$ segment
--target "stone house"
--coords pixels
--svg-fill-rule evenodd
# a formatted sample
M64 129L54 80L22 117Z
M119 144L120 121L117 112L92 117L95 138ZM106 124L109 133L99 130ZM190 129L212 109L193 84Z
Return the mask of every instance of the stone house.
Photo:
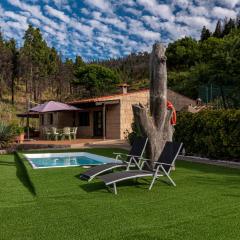
M132 105L138 103L145 105L148 105L149 95L149 90L147 89L131 92L127 92L127 85L122 85L122 93L106 96L85 99L75 100L67 103L82 109L78 112L59 112L43 114L40 118L40 126L54 126L58 128L77 126L78 128L78 137L81 138L93 138L92 137L108 139L125 139L127 131L131 131L131 126L133 119ZM172 102L177 112L190 105L195 105L195 101L171 90L168 90L168 100Z

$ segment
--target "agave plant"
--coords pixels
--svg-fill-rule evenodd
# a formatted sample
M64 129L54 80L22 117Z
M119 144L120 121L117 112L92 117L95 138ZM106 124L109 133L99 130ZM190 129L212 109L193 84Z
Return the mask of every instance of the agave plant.
M10 143L11 144L14 140L15 135L16 137L16 133L13 129L11 125L7 125L1 122L0 123L0 149L2 149L8 147Z

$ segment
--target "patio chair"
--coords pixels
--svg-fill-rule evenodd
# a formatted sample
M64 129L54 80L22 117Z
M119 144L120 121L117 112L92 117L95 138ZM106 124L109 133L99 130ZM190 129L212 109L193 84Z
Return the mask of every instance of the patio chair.
M147 144L148 138L144 137L136 137L134 140L132 147L129 153L128 154L118 153L112 153L116 155L116 160L118 160L124 156L128 159L122 161L122 163L117 162L115 163L109 163L93 167L81 174L80 177L81 179L88 180L89 182L97 176L103 173L119 168L124 168L128 171L130 167L136 167L141 168L141 160Z
M70 128L70 135L74 138L72 139L76 140L77 133L77 129L79 128L76 127L72 127L74 128Z
M46 127L43 127L43 135L44 139L49 140L50 140L51 136L51 134L52 134L50 129Z
M126 180L133 179L149 177L153 177L150 185L149 190L151 190L155 180L161 176L166 176L173 186L177 186L173 180L170 176L170 173L173 166L178 155L181 150L183 145L182 143L170 142L166 142L166 143L162 152L158 160L159 161L154 162L154 165L152 169L149 164L149 159L143 159L146 170L139 170L123 171L104 175L97 177L100 179L104 182L106 186L112 185L113 187L114 193L117 194L116 182L117 183Z
M59 137L59 133L56 127L51 127L51 138L53 138L53 140L57 141Z
M63 128L62 139L64 139L69 138L67 139L71 140L71 134L70 127L65 127Z

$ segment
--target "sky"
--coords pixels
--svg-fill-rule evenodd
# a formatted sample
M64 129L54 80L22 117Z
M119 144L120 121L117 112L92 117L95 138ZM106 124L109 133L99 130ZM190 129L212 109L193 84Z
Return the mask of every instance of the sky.
M235 18L240 11L240 0L0 0L0 26L4 36L6 39L15 38L19 47L22 45L24 32L30 24L40 29L49 46L54 47L60 52L64 58L73 58L77 55L82 56L85 61L100 59L116 58L130 54L132 52L150 51L153 43L158 42L162 42L167 45L170 42L183 37L188 36L198 39L203 25L213 31L218 19L230 18Z

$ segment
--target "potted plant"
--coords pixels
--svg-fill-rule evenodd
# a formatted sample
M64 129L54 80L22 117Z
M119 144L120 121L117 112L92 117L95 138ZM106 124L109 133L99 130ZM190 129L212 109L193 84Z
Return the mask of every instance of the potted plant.
M15 141L19 143L23 143L24 139L24 129L23 127L16 124L12 124L12 130L14 133L15 137Z

